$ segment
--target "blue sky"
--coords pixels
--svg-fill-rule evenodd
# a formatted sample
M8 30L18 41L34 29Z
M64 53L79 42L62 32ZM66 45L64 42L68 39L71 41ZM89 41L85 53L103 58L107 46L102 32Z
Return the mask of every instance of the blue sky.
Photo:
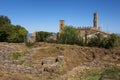
M72 25L76 27L81 26L93 26L93 13L97 11L99 15L99 25L102 29L104 31L109 32L120 33L119 31L120 29L120 0L0 0L0 15L4 15L9 17L11 20L12 24L18 25L16 24L18 24L26 28L29 32L40 31L58 32L59 30L59 20L65 20L65 24L68 25Z

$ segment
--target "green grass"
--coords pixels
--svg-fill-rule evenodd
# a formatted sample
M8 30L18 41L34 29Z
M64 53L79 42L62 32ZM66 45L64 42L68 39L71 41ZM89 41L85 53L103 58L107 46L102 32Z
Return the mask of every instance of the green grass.
M35 45L35 42L26 41L25 44L27 47L31 47Z
M22 56L21 53L17 52L13 52L15 53L11 53L10 56L9 54L10 58L18 60L17 59Z
M109 80L120 80L120 69L114 67L112 68L105 69L105 70L102 74L100 79L99 80L107 79L107 80L111 79Z
M20 65L24 64L25 60L22 60L19 62L19 66Z
M92 70L85 73L80 79L81 80L120 80L120 69L114 67L112 68L103 69L97 70Z
M80 80L99 80L99 78L100 78L103 71L102 69L98 70L92 70L85 73L86 74L82 76Z

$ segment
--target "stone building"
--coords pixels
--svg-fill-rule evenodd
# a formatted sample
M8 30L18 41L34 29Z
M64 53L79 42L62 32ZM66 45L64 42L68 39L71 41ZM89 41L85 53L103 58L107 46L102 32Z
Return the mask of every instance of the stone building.
M87 40L89 38L93 37L98 33L99 33L105 36L105 37L109 35L110 34L101 30L98 24L98 14L96 11L93 15L94 19L93 17L93 26L89 26L77 27L76 29L80 32L80 36L84 38L83 39ZM64 20L60 20L60 28L59 33L62 31L65 26L63 25L65 25L65 21Z
M80 36L84 38L83 39L87 42L88 38L95 37L96 35L96 34L100 33L101 34L105 37L106 37L110 34L101 30L98 24L98 14L96 11L93 15L93 26L84 26L80 27L82 26L75 28L80 32ZM65 21L64 20L60 20L59 31L60 34L65 26ZM34 42L36 40L37 32L37 31L33 33L30 39L30 41ZM57 34L55 35L46 37L49 39L57 40L58 36L57 38Z

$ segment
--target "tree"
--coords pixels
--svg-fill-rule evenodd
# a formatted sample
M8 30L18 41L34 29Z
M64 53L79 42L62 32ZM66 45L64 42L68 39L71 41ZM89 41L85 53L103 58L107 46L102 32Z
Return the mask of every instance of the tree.
M10 25L8 24L12 24L11 23L10 19L6 16L1 15L0 18L0 27L2 27L7 24Z
M14 43L24 42L26 38L27 34L27 30L19 25L13 26L15 25L11 26L11 29L10 34L7 39L8 39L8 42L16 42Z
M59 41L59 43L66 44L76 44L80 43L81 42L78 42L82 40L80 36L78 35L81 33L78 33L77 29L72 26L65 26L63 30L60 34ZM79 45L80 45L81 44L79 44Z
M4 27L0 27L0 41L2 42L6 42L7 40L7 38L10 34L11 30L10 25L4 25Z
M0 16L0 41L3 42L24 42L25 39L27 34L27 30L23 27L19 25L15 25L17 26L11 24L11 23L10 19L6 16Z
M28 31L23 27L22 27L18 25L16 25L20 27L20 29L18 29L19 37L20 42L24 42L26 39Z
M104 36L100 34L97 34L95 37L91 38L90 39L88 43L88 46L92 46L106 48L111 48L115 47L120 46L120 37L119 36L115 34L111 34L106 37L102 37Z
M102 47L103 39L104 38L102 34L98 33L94 36L95 37L90 38L88 42L88 46L93 46Z
M38 32L37 31L36 41L38 42L42 41L40 42L45 42L48 36L49 36L53 33L42 31Z
M5 31L1 31L0 29L0 42L6 42L7 41L7 37L8 35Z
M105 47L110 48L120 46L120 37L116 34L112 33L114 34L109 35L108 38L108 42L106 44L108 45Z

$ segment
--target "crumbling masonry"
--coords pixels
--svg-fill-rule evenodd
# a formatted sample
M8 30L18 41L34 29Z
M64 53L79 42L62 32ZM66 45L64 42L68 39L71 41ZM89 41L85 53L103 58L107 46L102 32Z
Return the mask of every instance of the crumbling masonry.
M98 26L98 14L96 11L93 15L94 19L93 17L93 26L87 26L79 27L76 29L80 32L80 36L83 37L83 40L84 38L87 43L88 38L94 37L95 35L95 34L99 33L105 36L108 36L110 34L99 29L101 28ZM59 32L60 34L65 26L65 21L64 20L60 20L60 28Z

